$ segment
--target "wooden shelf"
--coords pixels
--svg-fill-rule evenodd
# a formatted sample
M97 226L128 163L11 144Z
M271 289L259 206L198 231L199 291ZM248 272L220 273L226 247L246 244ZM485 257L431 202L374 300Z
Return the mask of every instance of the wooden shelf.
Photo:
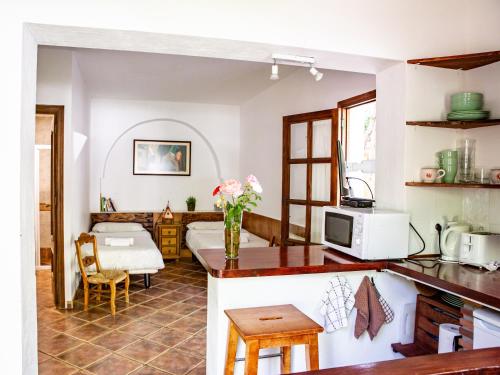
M421 187L444 188L471 188L492 189L500 189L500 184L489 184L467 183L435 183L413 182L406 182L405 186L416 187Z
M434 354L435 353L431 350L419 345L414 343L406 344L396 343L392 343L391 346L394 352L402 354L405 357L412 357L424 355Z
M408 60L407 63L412 64L423 65L456 70L468 70L494 63L500 61L500 51L492 51L488 52L460 55L449 56L418 59Z
M484 127L495 126L500 125L500 119L488 119L490 120L466 121L407 121L405 125L412 126L419 126L440 128L453 129L470 129Z

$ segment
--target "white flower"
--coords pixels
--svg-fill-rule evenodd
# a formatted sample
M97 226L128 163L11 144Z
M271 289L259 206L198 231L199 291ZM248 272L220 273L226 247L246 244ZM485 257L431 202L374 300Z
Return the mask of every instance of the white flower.
M255 192L260 194L263 190L259 182L255 176L251 174L246 178L246 181L252 188Z

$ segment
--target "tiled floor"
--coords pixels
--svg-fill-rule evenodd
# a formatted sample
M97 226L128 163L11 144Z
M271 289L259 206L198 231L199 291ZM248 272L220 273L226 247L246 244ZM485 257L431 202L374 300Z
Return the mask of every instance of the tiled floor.
M152 286L149 290L144 289L142 276L131 276L130 305L126 305L122 297L117 302L117 314L113 318L109 312L109 303L91 304L88 311L84 313L81 295L75 303L75 309L71 311L59 311L54 308L51 290L51 276L49 271L37 271L39 374L55 374L60 375L75 374L120 375L124 374L143 375L169 374L174 375L205 375L206 321L206 272L201 266L185 261L177 263L168 263L165 269L152 277Z

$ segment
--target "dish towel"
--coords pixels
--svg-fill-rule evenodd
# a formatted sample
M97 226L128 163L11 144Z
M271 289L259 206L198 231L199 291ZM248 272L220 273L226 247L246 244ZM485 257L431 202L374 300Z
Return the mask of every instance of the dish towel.
M118 237L112 238L114 237L108 237L110 238L105 238L105 245L108 246L132 246L134 243L134 238L126 238Z
M333 332L348 325L348 317L354 305L354 298L352 289L347 280L344 276L335 276L329 281L329 285L323 297L320 312L323 316L325 321L324 326L327 333Z
M376 286L373 282L373 279L372 282L378 297L378 299L383 309L386 316L385 323L387 324L393 321L395 315L391 307L381 295Z
M355 303L354 305L357 309L357 314L356 318L354 336L358 339L364 331L368 331L371 341L375 337L386 319L386 315L378 297L377 292L367 276L365 276L362 281L358 290L355 295Z

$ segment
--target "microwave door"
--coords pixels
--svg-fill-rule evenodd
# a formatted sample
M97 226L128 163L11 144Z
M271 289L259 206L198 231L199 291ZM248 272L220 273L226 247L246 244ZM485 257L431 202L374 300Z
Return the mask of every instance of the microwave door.
M350 249L352 248L353 220L353 216L338 214L339 213L325 212L325 241L338 247Z

